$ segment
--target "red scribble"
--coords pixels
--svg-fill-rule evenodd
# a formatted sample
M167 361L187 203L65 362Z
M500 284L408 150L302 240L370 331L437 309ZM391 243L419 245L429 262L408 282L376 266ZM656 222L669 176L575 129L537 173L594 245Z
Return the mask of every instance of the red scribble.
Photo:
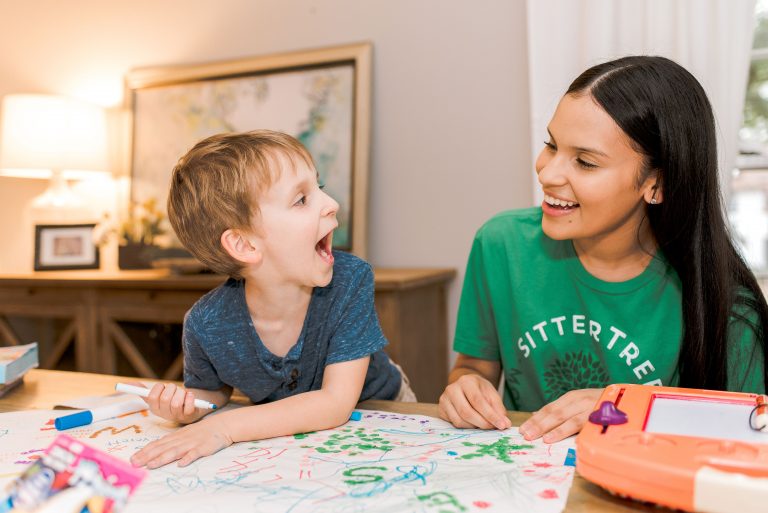
M507 454L514 455L527 455L528 453L528 451L511 451Z
M544 468L548 468L553 466L552 464L545 462L538 463L534 462L533 464L535 467Z
M343 492L339 492L338 494L333 496L321 499L316 500L313 504L317 504L331 500L335 499L339 497L343 497L347 494Z
M547 477L546 476L546 481L551 483L558 484L562 483L570 477L570 474L566 474L561 476L551 475Z
M283 479L281 475L276 474L276 478L265 482L266 483L277 481Z
M430 456L435 453L443 450L443 446L437 446L433 448L422 454L421 457L420 461L425 461L426 457Z
M537 495L540 497L546 499L556 499L559 497L557 493L554 489L547 489L542 491Z
M118 430L114 427L107 427L92 433L89 438L97 438L101 433L108 432L113 436L123 432L127 430L132 429L138 434L142 433L141 427L137 425L131 425Z
M484 509L490 507L492 504L485 501L474 501L473 504L476 507Z
M286 449L284 449L274 455L267 458L268 459L272 459L282 454L288 450Z
M235 472L247 469L252 463L259 461L262 457L270 455L271 451L261 448L259 448L244 455L242 459L234 460L232 466L222 468L217 471L217 473L231 472Z

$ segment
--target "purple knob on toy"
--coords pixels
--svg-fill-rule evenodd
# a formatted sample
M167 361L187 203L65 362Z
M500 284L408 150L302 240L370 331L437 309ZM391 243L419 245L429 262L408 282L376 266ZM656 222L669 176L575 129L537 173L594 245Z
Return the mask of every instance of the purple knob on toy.
M616 408L612 401L604 401L597 410L593 411L589 416L589 421L594 424L605 426L623 424L628 422L627 414Z

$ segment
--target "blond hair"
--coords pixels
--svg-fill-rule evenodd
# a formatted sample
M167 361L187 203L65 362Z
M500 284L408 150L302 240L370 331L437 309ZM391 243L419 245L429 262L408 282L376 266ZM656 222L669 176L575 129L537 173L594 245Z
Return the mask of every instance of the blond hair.
M298 140L286 134L268 130L255 130L250 132L220 134L209 137L199 142L179 160L173 171L168 199L168 214L170 223L182 244L199 260L215 272L238 278L242 277L243 264L231 256L221 245L221 236L228 229L251 230L255 216L259 214L257 193L263 193L278 179L281 171L280 164L286 161L294 165L300 161L315 169L311 156Z

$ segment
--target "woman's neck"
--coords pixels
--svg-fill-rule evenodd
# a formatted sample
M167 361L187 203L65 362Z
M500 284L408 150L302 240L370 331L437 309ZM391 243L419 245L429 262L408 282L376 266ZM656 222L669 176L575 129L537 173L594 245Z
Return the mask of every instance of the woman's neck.
M641 274L645 270L655 253L657 246L655 239L646 220L639 224L640 228L638 233L638 225L633 223L620 227L606 236L586 239L573 239L573 245L576 253L581 263L589 273L599 279L609 282L620 282L629 280Z

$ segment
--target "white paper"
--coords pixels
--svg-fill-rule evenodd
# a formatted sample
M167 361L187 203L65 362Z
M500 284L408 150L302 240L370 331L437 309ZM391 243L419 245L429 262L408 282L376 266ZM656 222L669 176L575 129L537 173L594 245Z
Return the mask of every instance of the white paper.
M553 445L523 440L516 427L502 431L459 430L438 419L423 416L361 410L363 417L335 429L234 445L182 469L173 464L152 471L128 504L127 513L181 511L213 513L252 512L414 512L562 512L575 468L563 465L569 448L574 447L574 438ZM30 411L0 414L0 479L10 480L35 460L57 435L51 420L61 411ZM71 436L125 460L149 442L177 429L175 425L144 412L65 431Z

